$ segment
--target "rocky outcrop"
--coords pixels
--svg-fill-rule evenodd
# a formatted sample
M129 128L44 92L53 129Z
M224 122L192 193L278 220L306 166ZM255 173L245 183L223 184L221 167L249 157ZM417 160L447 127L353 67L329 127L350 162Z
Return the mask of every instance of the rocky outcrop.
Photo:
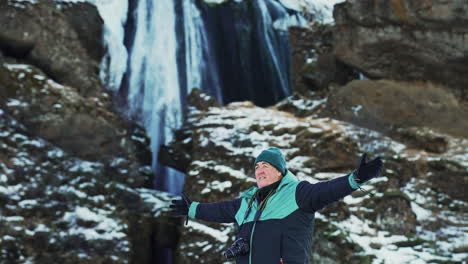
M168 194L150 190L154 176L151 169L149 141L143 129L122 119L110 110L110 103L96 98L85 98L79 95L76 89L55 83L34 66L21 64L4 64L0 68L0 192L2 223L0 230L0 261L8 263L23 263L21 259L41 263L61 262L66 263L149 263L153 261L153 246L171 247L176 238L166 235L173 227L165 212L170 198Z
M376 132L349 123L328 118L300 118L274 108L266 109L258 108L248 102L231 104L224 107L212 107L202 110L191 107L185 128L179 131L180 138L165 149L170 149L172 153L185 154L187 166L177 168L187 173L184 190L193 201L214 202L238 197L243 190L255 184L253 173L253 160L261 150L270 146L280 147L285 154L289 169L301 180L313 182L328 180L350 172L355 168L359 153L366 152L372 157L381 156L386 164L383 176L374 180L363 188L372 192L372 196L359 191L317 213L316 218L312 263L363 263L373 261L391 261L384 252L407 252L419 259L447 261L455 259L463 259L466 254L463 247L463 231L456 226L467 224L463 219L468 213L462 206L467 204L468 200L461 195L467 187L468 173L461 168L467 164L466 155L467 140L445 136L447 143L443 152L439 154L430 153L421 148L402 144ZM235 236L235 226L230 224L216 224L192 219L188 225L182 227L175 263L225 263L220 260L220 253L231 244ZM192 101L206 100L206 95L201 94L199 99ZM452 179L441 183L443 175ZM411 262L412 257L408 257L401 262ZM444 247L448 242L453 247Z
M303 118L333 118L383 133L399 144L392 158L385 140L378 140L384 152L387 181L376 183L379 196L363 198L353 194L363 208L352 208L355 204L351 202L349 218L363 219L371 229L370 233L390 232L386 236L401 234L405 239L388 244L372 239L367 243L358 243L365 251L374 253L372 263L381 258L386 247L396 253L402 249L433 254L426 262L434 261L462 263L467 261L468 252L462 239L451 244L453 255L445 253L445 258L435 252L434 239L441 247L449 237L450 229L466 225L467 210L460 210L460 206L466 206L468 198L464 194L468 182L467 165L467 101L468 67L466 38L468 6L466 1L411 1L349 0L335 6L334 16L336 21L330 43L336 60L362 73L358 78L371 80L354 80L347 83L328 82L323 89L317 89L317 81L307 82L303 80L320 80L320 76L331 76L337 69L317 61L317 44L321 38L313 29L297 29L292 43L293 57L293 89L298 93L278 104L278 108ZM315 248L315 263L333 263L338 259L328 254L350 246L337 246L335 239L327 237L327 232L318 236L328 242L321 242ZM361 148L370 142L363 134L353 137ZM350 237L359 240L368 238L355 236L352 231L338 241L347 241ZM328 223L318 222L321 227L336 232ZM403 263L424 259L418 258L399 261ZM311 74L305 70L309 66ZM341 215L336 210L333 215ZM315 146L311 141L307 145Z
M98 76L100 60L104 51L101 42L102 21L95 7L87 3L68 3L52 1L20 1L8 0L0 3L0 102L0 263L155 263L154 247L174 247L176 237L166 235L175 228L167 214L168 201L172 198L168 194L151 190L154 177L151 167L151 153L149 149L149 140L143 128L120 117L114 111L110 97L104 90Z
M0 34L0 48L5 56L13 57L21 62L35 65L56 82L74 87L84 96L99 96L104 91L99 78L99 65L104 51L101 39L102 33L102 22L96 8L88 3L79 3L75 4L65 3L60 4L52 0L32 2L8 0L0 2L0 23L2 27Z
M442 87L429 82L406 82L386 80L375 81L365 80L355 80L344 86L333 90L330 94L327 104L332 116L344 120L388 134L401 134L400 138L404 140L416 141L418 137L410 135L416 133L411 128L416 127L420 130L424 127L443 133L449 134L459 137L466 137L468 129L468 120L464 117L468 116L468 112L450 91ZM435 152L444 152L444 144L442 139L425 137L427 148ZM430 143L440 142L439 146ZM421 132L418 138L423 138Z
M91 59L89 62L94 61L99 63L104 55L105 51L103 40L102 38L103 34L103 20L98 11L96 6L85 2L78 2L74 3L66 2L58 2L60 3L58 7L60 8L72 29L76 32L77 38Z
M428 1L372 0L352 1L350 0L335 6L334 15L336 25L334 33L334 54L342 61L358 69L370 78L402 80L429 80L443 85L453 90L456 96L467 100L468 73L468 46L466 40L468 32L468 3L462 0L452 1L442 1L432 0Z
M349 1L336 5L334 12L336 23L331 30L324 30L328 26L312 24L310 29L296 28L290 30L292 49L294 96L278 104L279 109L291 112L300 117L331 117L381 132L408 145L434 153L443 153L447 151L450 136L467 138L467 102L466 89L468 81L464 72L468 72L466 57L467 47L465 39L467 18L462 11L468 8L465 2L455 1L444 3L436 1L364 1ZM324 63L326 57L333 58L334 64ZM348 65L345 67L332 67L339 64ZM364 73L358 76L355 71ZM361 80L368 77L373 80Z
M315 92L320 91L327 90L330 84L334 84L343 85L352 80L358 78L358 72L354 69L338 60L333 53L333 33L332 26L315 23L308 27L290 27L288 31L288 36L290 41L291 57L291 79L292 89L294 93L305 95L311 91Z
M153 240L171 242L156 228L165 225L168 230L165 208L170 198L167 194L143 188L144 184L135 182L128 177L152 179L151 169L147 166L135 164L121 156L108 157L108 162L92 162L81 159L39 137L30 134L30 130L8 113L0 108L0 219L0 262L7 263L148 263L152 262L151 247ZM131 167L137 172L129 172Z
M32 134L47 140L71 154L86 160L95 161L100 160L105 161L110 157L119 156L128 157L132 160L146 164L150 164L150 153L147 147L149 141L144 134L143 129L124 120L111 111L110 100L105 101L95 97L86 98L81 96L75 88L63 86L47 78L47 76L34 66L11 64L4 64L0 69L0 106L18 121L25 125ZM136 172L135 168L129 168L131 176ZM139 177L130 177L137 181Z

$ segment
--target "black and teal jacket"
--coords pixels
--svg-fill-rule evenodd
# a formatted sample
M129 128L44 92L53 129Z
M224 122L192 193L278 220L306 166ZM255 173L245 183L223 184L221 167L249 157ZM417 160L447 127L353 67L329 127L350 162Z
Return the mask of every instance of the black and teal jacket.
M309 263L309 256L311 252L314 217L314 213L331 203L340 200L358 187L351 174L328 181L312 184L306 181L298 181L294 175L288 171L281 181L274 194L268 199L259 219L255 223L254 218L258 212L259 203L255 199L251 200L257 191L258 187L253 187L242 193L238 199L213 203L203 203L193 202L189 209L189 216L193 218L220 223L238 223L238 237L247 238L250 242L250 253L236 258L236 264L279 264L281 258L285 264L300 264ZM250 212L247 208L252 200Z

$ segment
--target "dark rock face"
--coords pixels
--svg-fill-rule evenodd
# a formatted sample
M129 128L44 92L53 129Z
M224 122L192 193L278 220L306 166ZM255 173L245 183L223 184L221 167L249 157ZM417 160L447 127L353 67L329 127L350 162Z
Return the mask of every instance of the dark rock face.
M318 91L327 90L331 83L343 85L352 80L358 78L357 71L343 63L333 54L333 33L332 26L326 25L313 24L310 28L300 27L290 27L288 33L291 49L291 69L292 73L291 80L293 92L304 95L311 91Z
M193 107L201 111L206 111L211 107L220 107L221 105L217 100L210 96L206 96L200 89L196 88L194 90L193 88L191 93L188 97L188 104Z
M30 134L29 130L0 107L0 211L2 218L0 225L0 263L21 263L25 260L39 264L54 263L150 263L152 257L150 245L157 235L164 235L157 232L157 227L167 225L168 219L164 217L164 208L170 199L166 194L143 188L145 185L128 177L152 179L152 173L148 166L136 164L122 156L109 157L107 163L86 161L72 155L41 138ZM130 168L137 171L130 176L128 172Z
M6 64L0 68L0 105L16 119L26 126L32 133L53 143L62 148L66 151L83 159L92 161L103 160L116 155L132 157L133 160L149 165L150 153L146 147L147 140L142 129L125 121L109 110L111 102L101 100L97 98L84 98L73 88L61 85L49 79L39 70L32 66ZM132 139L133 130L140 135L141 141ZM131 174L136 170L131 170Z
M74 4L51 1L38 1L34 4L27 1L1 1L0 6L0 141L0 212L2 219L0 226L0 263L7 263L142 263L154 263L153 246L174 247L176 237L168 235L174 227L166 212L170 198L167 194L150 190L154 176L151 169L151 156L148 137L141 127L121 118L114 112L110 98L99 80L99 64L104 51L101 43L102 21L95 7L87 3Z
M400 80L428 80L445 85L454 91L455 95L467 100L468 74L468 46L466 40L466 36L468 32L468 3L462 0L454 1L438 1L434 0L426 1L408 1L364 0L362 1L349 1L335 6L334 15L336 23L334 34L334 52L338 58L344 62L357 68L370 77Z
M434 183L433 189L438 192L445 193L452 197L456 199L465 200L467 199L465 190L468 188L468 171L459 164L446 160L434 160L428 164L429 168L433 171L429 179ZM459 146L466 149L468 146L466 145ZM451 202L444 201L447 206ZM448 180L447 175L450 175Z
M61 4L61 8L64 14L71 26L76 32L79 40L93 61L100 62L105 52L102 39L103 31L103 21L98 12L96 6L83 2L71 3L63 2Z
M30 65L5 63L0 68L0 211L5 220L0 227L0 237L13 238L0 241L0 262L15 263L26 258L37 263L151 263L153 259L153 246L157 244L163 247L174 247L176 237L166 235L175 227L165 213L170 198L167 194L150 190L154 175L151 169L149 141L143 129L122 119L110 110L110 102L95 98L84 98L73 88L61 85L48 78L39 69Z
M110 102L95 98L84 98L73 88L61 85L48 78L39 69L30 65L5 63L0 68L0 182L1 213L8 218L0 229L0 236L15 237L11 240L0 241L0 260L15 264L19 258L28 258L37 263L61 262L66 263L148 263L152 261L153 240L165 247L174 246L174 238L159 230L171 230L167 217L155 218L154 215L162 215L169 199L167 194L149 190L153 179L150 160L149 141L143 129L122 119L110 110ZM16 191L15 186L25 186Z
M375 210L375 213L367 214L367 218L371 219L380 229L399 235L414 235L416 231L416 216L411 209L410 200L405 194L399 191L386 191L382 198L372 200L366 206Z
M95 7L87 3L82 3L70 8L69 4L65 4L62 10L55 1L41 1L37 3L1 1L0 6L0 23L2 27L0 34L0 48L5 56L14 57L20 61L35 65L40 68L50 77L56 81L77 88L82 96L99 95L104 91L99 78L99 66L103 51L101 40L102 22ZM85 24L79 24L86 20Z

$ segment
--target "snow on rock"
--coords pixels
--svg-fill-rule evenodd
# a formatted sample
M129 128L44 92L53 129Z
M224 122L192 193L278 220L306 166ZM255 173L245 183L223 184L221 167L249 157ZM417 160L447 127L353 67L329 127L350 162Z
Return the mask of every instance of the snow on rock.
M299 12L306 12L310 14L314 14L317 20L321 21L323 23L333 23L333 6L338 3L344 2L344 0L271 0L271 2L278 2L285 8ZM203 1L209 4L224 4L230 0L205 0ZM233 0L236 2L241 2L246 0Z
M70 263L130 263L136 259L132 254L133 248L149 243L150 236L143 231L155 224L155 217L167 215L169 202L173 196L143 187L135 188L114 178L114 169L124 166L130 162L121 157L115 157L108 168L102 162L93 162L80 159L42 139L29 134L20 123L4 114L0 120L0 183L0 224L0 263L10 259L14 263L36 263L40 260L45 260L49 263Z

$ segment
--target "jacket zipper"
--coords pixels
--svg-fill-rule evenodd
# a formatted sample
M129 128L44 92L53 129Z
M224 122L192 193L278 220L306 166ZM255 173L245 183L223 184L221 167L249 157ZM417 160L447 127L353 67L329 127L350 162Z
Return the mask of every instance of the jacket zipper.
M256 223L255 221L251 232L250 241L249 259L249 264L252 264L252 250L253 252L252 248L253 242L252 244L254 231L255 229Z
M283 233L281 230L280 243L280 264L284 264L283 257L282 259L283 250L282 246L283 242Z

